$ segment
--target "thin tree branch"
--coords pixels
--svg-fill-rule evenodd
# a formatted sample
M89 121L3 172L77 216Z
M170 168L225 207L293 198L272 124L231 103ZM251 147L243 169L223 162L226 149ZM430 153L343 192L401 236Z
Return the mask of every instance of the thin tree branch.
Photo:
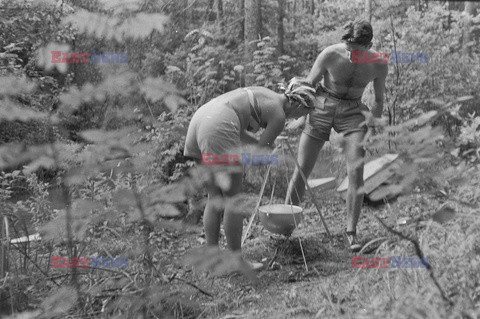
M390 13L390 19L392 31L392 37L394 46L394 50L396 59L397 61L396 46L395 30L392 17ZM400 73L398 65L395 60L395 62L396 77L395 84L398 85L399 83Z
M148 108L153 120L155 120L155 117L152 110L150 105L148 101L145 96L145 95L142 94L142 96ZM141 84L142 85L144 84L141 78L139 77L141 76L137 76L137 82Z
M17 248L16 244L11 244L11 246L12 246L16 249L28 259L32 262L32 263L44 276L52 281L56 286L60 287L61 285L57 283L54 279L50 279L50 278L47 273L42 270L33 260L18 247Z
M377 216L374 217L380 222L380 224L384 227L390 232L405 240L410 241L414 246L416 254L420 259L421 263L426 266L432 280L437 287L443 299L451 305L454 303L448 298L437 280L432 267L425 259L423 252L420 247L418 240L411 238L392 228L388 226Z
M175 273L170 279L170 281L175 280L177 280L183 282L188 285L199 290L199 292L212 298L214 297L213 294L207 291L206 291L195 284L191 282L184 279L180 278L176 276L177 274Z
M182 13L191 8L197 1L198 0L194 0L194 1L181 11L181 13Z

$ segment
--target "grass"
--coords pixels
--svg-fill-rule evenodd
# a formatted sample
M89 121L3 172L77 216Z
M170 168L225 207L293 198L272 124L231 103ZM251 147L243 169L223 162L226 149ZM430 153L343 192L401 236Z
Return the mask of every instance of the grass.
M206 298L197 294L195 299L201 304L198 316L202 318L309 318L319 317L372 318L382 317L393 318L477 318L480 314L480 302L479 247L478 236L480 224L477 210L447 201L456 211L455 218L443 224L432 221L431 216L446 201L429 194L419 192L399 198L391 203L378 207L364 207L358 229L364 243L379 237L388 237L386 241L380 241L377 249L365 257L388 257L393 256L416 257L412 244L390 233L377 222L373 216L377 216L403 233L417 239L423 252L431 261L434 273L452 305L444 301L426 269L351 269L351 255L344 247L342 230L345 223L344 202L331 191L320 195L323 212L334 236L333 244L327 239L318 215L313 209L307 208L304 222L289 239L267 233L259 223L254 226L252 236L243 248L246 259L272 264L271 269L263 270L258 274L259 282L254 285L240 278L209 278L204 275L191 273L191 279L209 291L216 292L214 298ZM395 226L397 220L402 217L409 217L419 220L409 225ZM309 270L305 271L298 242L299 237L302 241Z
M411 194L402 196L384 205L364 207L358 226L358 233L363 243L385 237L371 245L364 257L388 257L392 256L415 257L415 250L410 242L402 240L381 226L376 217L403 234L418 240L422 251L432 264L434 274L451 305L444 301L426 269L352 269L351 264L351 253L346 250L342 233L346 223L345 203L334 190L316 193L322 211L333 237L333 242L327 238L318 214L309 202L305 202L304 221L289 238L269 233L256 219L244 248L244 257L248 260L264 263L267 267L257 273L258 281L253 283L240 275L217 277L185 265L183 261L192 249L204 243L202 227L198 225L177 224L157 222L154 228L112 220L105 224L98 224L83 246L79 247L83 256L112 254L129 257L129 268L124 272L110 272L90 269L80 274L80 283L88 302L78 305L69 311L72 318L90 318L111 317L123 309L125 318L132 318L142 312L142 305L147 305L147 317L186 318L424 318L477 318L480 314L480 244L478 240L480 225L476 188L480 182L480 175L477 169L468 171L469 182L454 188L451 184L447 196L434 191L441 186L434 178L416 188ZM36 310L45 296L58 290L53 280L64 286L69 283L65 270L54 270L49 267L49 254L66 256L65 246L46 246L32 243L29 254L32 259L25 262L25 257L17 252L11 251L11 274L0 287L2 302L12 304L16 311ZM446 205L453 207L453 218L441 224L431 220L433 214ZM150 260L143 254L142 245L146 229L151 252ZM400 226L395 223L402 217L410 217L415 222ZM308 272L305 267L300 247L299 239L303 245ZM325 171L316 171L317 177L324 177ZM275 197L273 202L282 202L282 198ZM34 262L47 274L40 273ZM269 194L264 197L265 203L270 200Z

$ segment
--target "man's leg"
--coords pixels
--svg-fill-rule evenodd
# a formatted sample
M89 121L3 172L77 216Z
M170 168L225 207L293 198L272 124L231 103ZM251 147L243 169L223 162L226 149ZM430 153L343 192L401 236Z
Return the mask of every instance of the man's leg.
M363 178L364 160L365 152L362 143L366 132L360 131L351 133L346 136L345 154L347 163L347 172L349 184L347 192L347 232L356 232L356 228L359 218L364 196L363 192L359 194L358 190L364 185Z
M231 187L229 191L224 192L224 197L226 201L225 207L224 222L224 227L226 238L227 243L227 247L232 251L241 251L241 241L243 225L243 220L244 218L241 213L237 211L235 207L231 205L228 201L234 196L241 192L242 182L242 172L236 172L231 174Z
M324 141L319 139L314 138L304 133L302 133L299 144L298 155L298 159L299 165L307 179L315 165L319 152L324 145ZM286 203L291 203L295 205L298 205L302 199L305 192L305 184L301 175L297 167L296 167L288 187L286 198Z

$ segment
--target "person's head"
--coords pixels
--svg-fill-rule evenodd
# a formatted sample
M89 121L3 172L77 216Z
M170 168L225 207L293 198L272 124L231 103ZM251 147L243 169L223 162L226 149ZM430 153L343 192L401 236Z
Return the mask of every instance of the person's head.
M287 98L289 102L285 110L286 116L289 118L298 118L307 114L315 108L316 99L315 94L315 90L309 82L302 78L293 77L289 82L286 88L282 87L285 91L284 90L284 94Z
M346 45L349 51L361 49L367 50L371 48L372 45L373 31L371 24L367 21L362 19L358 19L354 21L351 21L344 25L343 29L345 30L343 35L341 39Z

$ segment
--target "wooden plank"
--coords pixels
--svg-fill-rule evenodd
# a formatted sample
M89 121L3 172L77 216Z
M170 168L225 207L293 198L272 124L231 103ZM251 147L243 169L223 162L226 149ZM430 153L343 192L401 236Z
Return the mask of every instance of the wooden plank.
M376 190L377 188L385 182L397 172L400 167L402 163L401 161L397 159L385 167L370 178L365 182L364 187L365 194L369 194Z
M35 241L40 241L41 239L39 232L34 234L27 236L29 237L25 236L18 238L16 238L11 240L10 243L21 243Z
M398 158L399 154L385 154L385 155L368 163L364 167L364 182L366 183L371 177L391 163ZM341 184L337 189L338 192L345 192L348 188L348 177L346 177Z
M336 181L335 177L330 177L326 178L321 178L308 180L308 184L311 189L326 190L333 188L336 186Z

